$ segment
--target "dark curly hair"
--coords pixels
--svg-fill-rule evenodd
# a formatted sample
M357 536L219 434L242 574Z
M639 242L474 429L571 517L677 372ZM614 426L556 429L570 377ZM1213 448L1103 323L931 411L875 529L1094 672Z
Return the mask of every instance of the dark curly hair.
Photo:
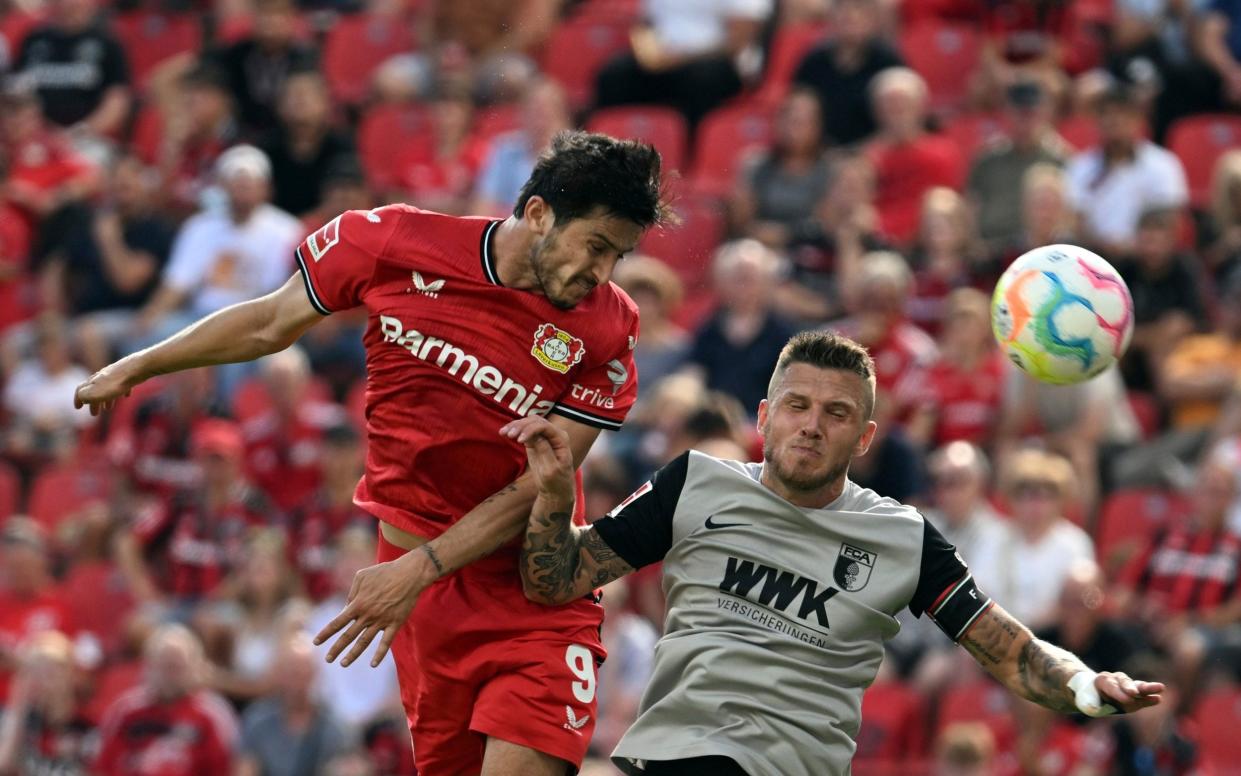
M583 217L600 207L610 214L633 222L645 229L664 221L668 213L661 181L661 161L659 153L650 144L633 140L620 140L604 135L579 131L565 131L557 134L548 150L542 154L521 190L513 214L520 219L530 197L539 196L551 207L558 225Z

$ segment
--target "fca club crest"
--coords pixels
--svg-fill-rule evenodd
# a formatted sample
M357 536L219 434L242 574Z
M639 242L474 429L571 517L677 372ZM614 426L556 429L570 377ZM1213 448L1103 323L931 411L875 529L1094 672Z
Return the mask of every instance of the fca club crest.
M834 568L834 578L837 585L842 589L848 592L856 592L865 587L869 580L877 554L847 544L843 544Z
M545 323L536 330L531 354L547 368L564 373L581 361L585 349L583 341L562 330L550 323Z

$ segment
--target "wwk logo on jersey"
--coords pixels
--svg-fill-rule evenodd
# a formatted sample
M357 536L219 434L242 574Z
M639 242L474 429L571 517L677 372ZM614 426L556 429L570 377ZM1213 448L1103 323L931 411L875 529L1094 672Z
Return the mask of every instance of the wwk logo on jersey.
M545 367L561 373L566 373L572 367L579 363L585 351L584 342L550 323L545 323L536 330L531 354Z
M819 626L830 627L825 606L828 601L841 591L811 578L801 576L789 571L729 556L727 562L724 577L719 586L719 591L739 596L784 613L797 601L796 616L809 622L812 614Z
M849 592L856 592L865 587L869 580L877 554L843 543L834 568L834 578L837 584Z

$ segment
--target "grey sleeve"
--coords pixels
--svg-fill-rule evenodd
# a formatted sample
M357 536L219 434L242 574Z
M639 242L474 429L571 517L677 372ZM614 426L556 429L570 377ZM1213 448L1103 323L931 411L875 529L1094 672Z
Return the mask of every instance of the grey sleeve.
M686 480L689 456L686 452L656 472L650 481L645 483L606 516L593 523L592 527L610 548L632 567L636 569L662 560L671 547L673 518Z

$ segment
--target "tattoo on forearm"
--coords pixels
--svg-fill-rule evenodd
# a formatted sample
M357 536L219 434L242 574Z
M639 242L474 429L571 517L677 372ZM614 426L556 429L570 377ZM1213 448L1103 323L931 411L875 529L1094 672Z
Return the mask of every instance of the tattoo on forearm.
M569 511L540 514L536 511L531 517L521 552L520 567L526 589L548 602L564 602L589 593L593 589L634 570L610 548L594 530L573 527Z
M1022 647L1017 660L1018 674L1026 698L1056 711L1071 712L1077 709L1067 687L1068 680L1079 671L1086 669L1085 665L1071 653L1040 640L1031 638Z
M436 569L438 577L442 577L447 573L444 565L438 557L433 547L428 543L419 546L429 558Z
M1009 617L998 615L995 606L991 606L967 632L960 642L973 654L991 665L999 665L1004 659L1011 644L1017 639L1019 632Z
M1035 638L1015 619L1000 607L992 606L970 628L960 642L990 673L1004 681L1013 690L1029 700L1057 711L1070 712L1076 709L1067 687L1067 682L1077 671L1086 669L1083 663L1071 653Z

